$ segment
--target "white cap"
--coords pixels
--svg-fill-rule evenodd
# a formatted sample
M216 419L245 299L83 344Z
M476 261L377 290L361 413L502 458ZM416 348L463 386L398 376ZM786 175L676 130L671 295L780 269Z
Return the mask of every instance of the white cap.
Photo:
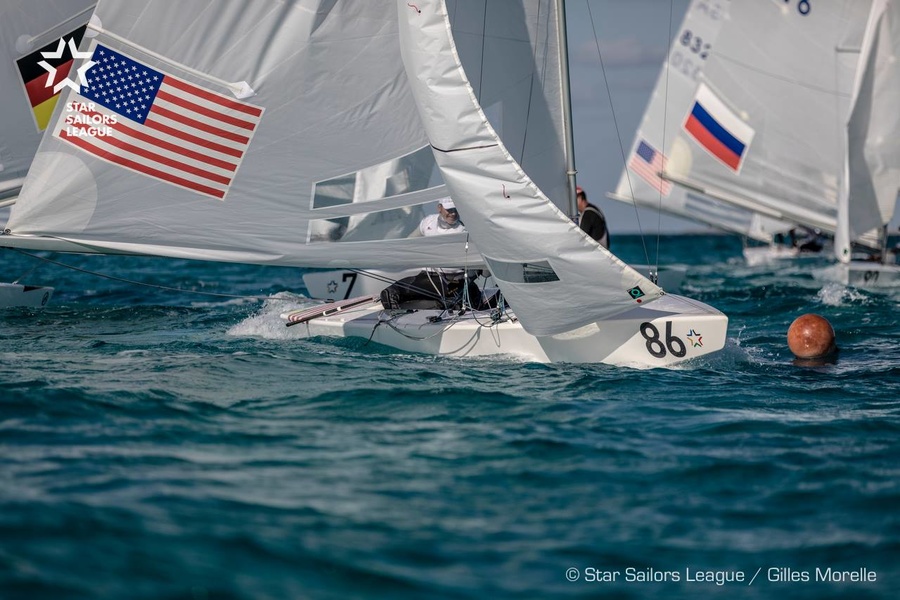
M454 203L450 197L445 197L447 198L440 199L439 202L443 207L443 208L448 210L450 209L454 209L456 208Z

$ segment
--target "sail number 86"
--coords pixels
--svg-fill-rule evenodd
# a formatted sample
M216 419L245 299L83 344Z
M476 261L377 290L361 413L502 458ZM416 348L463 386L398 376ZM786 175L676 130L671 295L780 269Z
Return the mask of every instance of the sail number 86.
M678 358L686 356L687 350L686 345L681 339L676 336L672 335L672 321L665 321L665 340L660 339L660 332L654 324L649 322L645 322L640 325L640 330L641 334L646 341L646 348L651 355L657 358L662 358L666 356L667 352Z

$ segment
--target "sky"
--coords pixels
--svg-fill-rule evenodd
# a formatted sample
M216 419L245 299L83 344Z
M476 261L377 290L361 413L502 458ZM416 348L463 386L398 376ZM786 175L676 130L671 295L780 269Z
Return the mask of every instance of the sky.
M670 43L670 19L673 34L678 31L690 0L569 0L566 4L568 31L577 182L587 191L590 201L602 209L607 219L611 233L681 233L713 230L702 224L642 209L606 198L606 194L615 189L624 165L623 153L628 154L636 131L660 72ZM598 54L598 42L609 87L605 84Z

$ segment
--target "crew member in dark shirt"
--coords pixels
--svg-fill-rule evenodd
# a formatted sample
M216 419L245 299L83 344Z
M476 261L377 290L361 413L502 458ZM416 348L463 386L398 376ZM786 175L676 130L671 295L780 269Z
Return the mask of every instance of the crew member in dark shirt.
M577 207L580 214L579 223L580 228L606 248L609 248L609 235L605 217L600 209L588 202L586 194L580 186L576 186L576 193Z

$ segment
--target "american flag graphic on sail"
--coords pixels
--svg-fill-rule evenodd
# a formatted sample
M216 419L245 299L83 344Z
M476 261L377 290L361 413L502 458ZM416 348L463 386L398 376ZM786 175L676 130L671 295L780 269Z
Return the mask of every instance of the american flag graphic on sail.
M669 181L662 179L658 174L664 171L667 159L664 155L656 150L643 140L639 140L639 143L634 152L628 166L652 187L664 196L668 196L671 191L673 184Z
M156 179L212 197L223 199L229 188L263 114L263 108L242 102L180 79L161 70L152 68L99 43L95 48L91 60L96 64L86 72L87 85L80 86L80 93L70 95L61 117L54 130L54 135L103 160Z

